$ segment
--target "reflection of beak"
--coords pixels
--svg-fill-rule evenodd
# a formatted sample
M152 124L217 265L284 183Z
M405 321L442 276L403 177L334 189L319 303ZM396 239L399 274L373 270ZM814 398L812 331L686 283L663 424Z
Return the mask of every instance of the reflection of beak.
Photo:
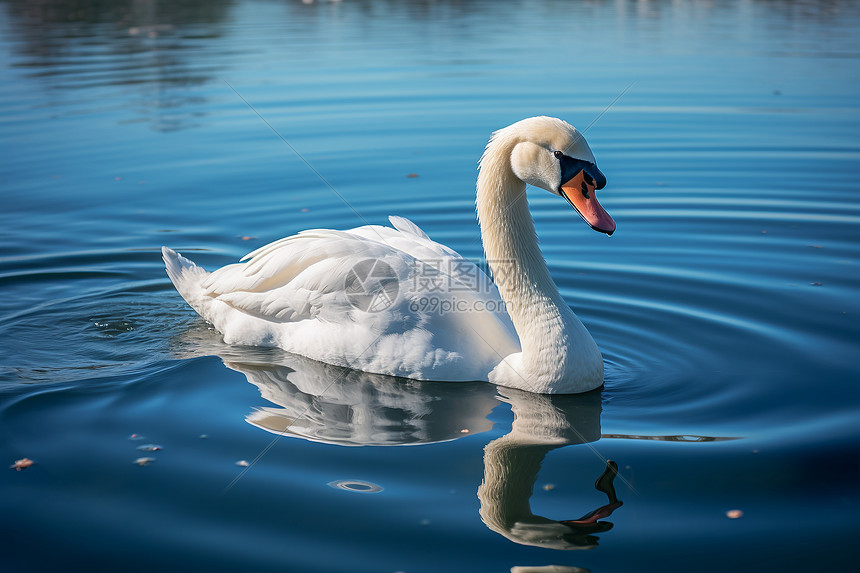
M624 502L618 501L613 502L595 510L576 520L565 520L560 522L578 530L586 530L590 533L597 531L605 531L611 528L612 524L597 521L606 518L612 514L614 510L622 506Z
M606 467L603 473L597 480L594 488L606 494L608 499L609 503L595 510L576 520L568 520L559 522L579 532L586 533L593 533L606 531L612 528L612 523L597 521L611 515L614 510L622 506L623 502L618 500L614 485L614 479L618 472L618 464L611 460L607 460Z
M594 230L611 235L616 230L616 225L613 219L598 202L595 192L597 182L591 177L583 169L560 187L561 193L580 215Z

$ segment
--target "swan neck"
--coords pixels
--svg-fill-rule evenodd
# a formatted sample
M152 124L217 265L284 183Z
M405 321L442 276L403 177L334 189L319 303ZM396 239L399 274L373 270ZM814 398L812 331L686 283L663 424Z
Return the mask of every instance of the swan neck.
M489 267L519 336L524 353L539 349L535 339L538 330L542 330L541 339L546 335L561 336L566 319L573 314L564 302L551 276L541 253L535 227L528 205L525 183L516 177L510 167L510 150L489 147L482 159L477 191L477 207L482 239Z
M530 506L530 501L542 462L548 452L561 446L535 443L523 444L517 435L506 435L491 442L485 447L484 458L484 478L478 490L480 505L479 513L483 522L495 531L506 535L517 522L527 523L536 520Z
M515 175L511 166L512 150L522 138L518 135L504 130L493 135L481 159L477 184L477 210L484 250L497 287L519 338L521 353L504 357L489 378L497 384L519 388L538 393L573 393L591 390L603 384L603 363L599 349L583 325L563 299L551 277L539 247L538 239L526 196L526 184Z

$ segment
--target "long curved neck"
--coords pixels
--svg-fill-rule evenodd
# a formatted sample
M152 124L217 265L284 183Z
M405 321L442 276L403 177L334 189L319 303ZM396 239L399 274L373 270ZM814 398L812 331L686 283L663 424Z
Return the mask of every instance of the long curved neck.
M561 368L566 361L571 323L579 321L565 303L551 277L540 250L534 224L528 207L525 183L516 177L510 167L510 150L516 142L491 141L482 157L477 186L477 209L483 243L488 262L501 295L519 336L525 362L535 364L544 363L544 367Z

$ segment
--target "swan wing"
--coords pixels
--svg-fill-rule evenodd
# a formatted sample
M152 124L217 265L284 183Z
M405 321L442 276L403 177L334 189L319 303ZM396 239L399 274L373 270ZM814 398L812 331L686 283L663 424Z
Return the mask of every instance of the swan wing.
M347 231L311 230L271 243L244 257L243 262L226 266L210 274L202 285L207 295L247 314L280 322L293 322L319 318L323 315L336 316L353 311L345 294L350 269L360 261L367 259L385 260L395 264L396 253L379 243L364 240Z
M488 275L474 263L447 246L432 240L419 226L404 217L390 216L389 218L394 228L379 226L364 226L350 231L370 241L381 241L411 257L411 264L413 268L412 285L416 295L431 295L444 296L445 294L458 293L462 302L471 301L471 296L484 301L488 300L501 301L497 288Z
M389 220L396 229L404 233L408 233L420 238L428 240L431 240L429 236L417 225L405 217L395 216L389 216Z
M395 228L372 225L344 231L314 229L268 244L245 256L240 263L229 265L211 273L202 282L203 296L214 302L204 317L215 325L229 343L277 345L286 350L324 362L365 371L426 380L485 380L490 370L510 353L520 351L518 338L495 285L483 271L451 249L431 240L418 226L403 218L394 218ZM381 281L385 288L367 296L367 284Z

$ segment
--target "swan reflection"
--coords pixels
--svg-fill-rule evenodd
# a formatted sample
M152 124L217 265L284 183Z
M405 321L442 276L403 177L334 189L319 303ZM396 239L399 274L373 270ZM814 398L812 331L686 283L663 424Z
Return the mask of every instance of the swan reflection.
M349 446L422 444L449 441L466 435L488 431L494 426L486 417L497 404L493 387L485 383L448 384L412 381L350 370L287 354L283 356L281 364L243 362L223 360L227 367L243 374L259 389L262 397L278 407L260 407L245 418L251 424L274 434L300 437L310 441Z
M347 446L427 444L441 442L491 430L494 424L487 418L500 401L510 404L515 418L510 432L490 442L484 449L484 477L478 491L480 517L489 529L516 543L556 549L586 549L597 545L597 534L609 530L613 524L602 521L621 505L612 486L618 467L610 461L595 487L607 496L607 504L587 512L581 518L558 521L532 514L530 500L543 458L552 450L568 445L593 442L600 439L601 391L577 395L542 395L491 385L485 382L452 384L406 380L336 367L279 351L232 347L197 339L193 354L200 355L201 346L207 347L205 354L217 354L228 368L243 374L272 405L258 408L245 417L250 424L277 435L297 437L310 441Z
M597 545L596 533L608 531L613 524L599 520L607 517L622 504L617 498L613 483L614 478L617 474L617 464L607 460L605 472L598 478L595 488L607 495L607 504L587 513L579 519L558 521L533 514L530 507L530 500L542 461L550 451L567 445L588 443L600 439L601 396L599 390L580 395L558 396L540 395L499 387L500 399L511 404L514 417L511 432L490 442L484 449L484 480L478 490L481 518L490 529L519 544L558 549L588 549Z

